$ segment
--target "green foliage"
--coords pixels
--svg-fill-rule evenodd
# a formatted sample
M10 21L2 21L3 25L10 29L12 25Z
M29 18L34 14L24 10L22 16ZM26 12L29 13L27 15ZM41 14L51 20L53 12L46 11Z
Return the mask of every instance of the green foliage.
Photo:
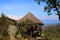
M45 29L45 37L50 40L60 40L60 26L47 26Z
M5 16L2 12L0 19L0 33L3 34L3 30L5 29L5 25L7 28L6 22L4 22L6 17Z
M60 21L60 0L35 0L39 5L41 1L42 2L45 2L46 4L44 7L44 12L45 10L48 14L49 15L53 13L52 11L54 11L56 15L58 15ZM57 13L56 14L56 12L57 12Z
M4 37L0 40L10 40L9 36L5 37Z
M0 34L2 34L2 35L7 33L7 29L10 24L14 24L13 20L12 22L11 20L12 19L10 19L3 14L5 13L2 13L0 19Z
M22 34L31 30L31 26L33 26L34 29L35 25L32 25L33 21L31 20L26 19L25 21L22 21L22 23L18 23L18 27L17 25L18 29L18 33L21 33ZM33 29L32 28L32 30L33 30Z
M18 29L20 33L26 32L29 28L30 30L30 26L27 24L31 23L31 22L27 20L25 21L21 22L23 23L18 23Z

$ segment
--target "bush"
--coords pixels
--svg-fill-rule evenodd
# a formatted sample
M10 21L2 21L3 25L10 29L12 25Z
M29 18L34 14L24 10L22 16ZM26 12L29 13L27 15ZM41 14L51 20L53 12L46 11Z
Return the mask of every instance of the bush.
M49 40L60 40L60 26L47 26L45 29L45 37Z

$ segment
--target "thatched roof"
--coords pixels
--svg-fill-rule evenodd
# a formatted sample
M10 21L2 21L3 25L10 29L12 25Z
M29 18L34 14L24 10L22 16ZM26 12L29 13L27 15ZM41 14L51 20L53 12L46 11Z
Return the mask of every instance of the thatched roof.
M20 23L24 21L26 21L26 19L33 21L34 23L43 24L39 19L34 16L31 12L29 12L25 15L27 16L25 16L17 22Z

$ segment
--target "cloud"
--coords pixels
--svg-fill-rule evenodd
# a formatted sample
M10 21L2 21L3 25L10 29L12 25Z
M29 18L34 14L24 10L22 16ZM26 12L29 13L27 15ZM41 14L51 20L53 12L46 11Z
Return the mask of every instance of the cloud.
M45 24L55 24L59 23L59 20L57 15L52 15L48 16L41 16L39 19Z
M19 20L21 17L16 16L12 15L7 15L8 17L15 20Z
M41 16L40 19L43 20L58 20L58 16L56 15L51 15L49 16Z

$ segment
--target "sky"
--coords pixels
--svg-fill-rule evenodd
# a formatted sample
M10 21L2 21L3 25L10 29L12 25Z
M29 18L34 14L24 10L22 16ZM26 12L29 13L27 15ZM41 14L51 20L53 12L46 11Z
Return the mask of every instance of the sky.
M0 16L2 12L7 16L10 18L17 20L21 19L21 18L27 14L29 12L30 12L34 15L45 24L55 24L59 23L58 16L53 14L49 16L46 14L49 14L43 11L44 9L44 7L42 7L46 4L44 3L39 4L41 5L36 4L38 3L33 0L0 0ZM54 12L53 11L53 13L54 13Z

